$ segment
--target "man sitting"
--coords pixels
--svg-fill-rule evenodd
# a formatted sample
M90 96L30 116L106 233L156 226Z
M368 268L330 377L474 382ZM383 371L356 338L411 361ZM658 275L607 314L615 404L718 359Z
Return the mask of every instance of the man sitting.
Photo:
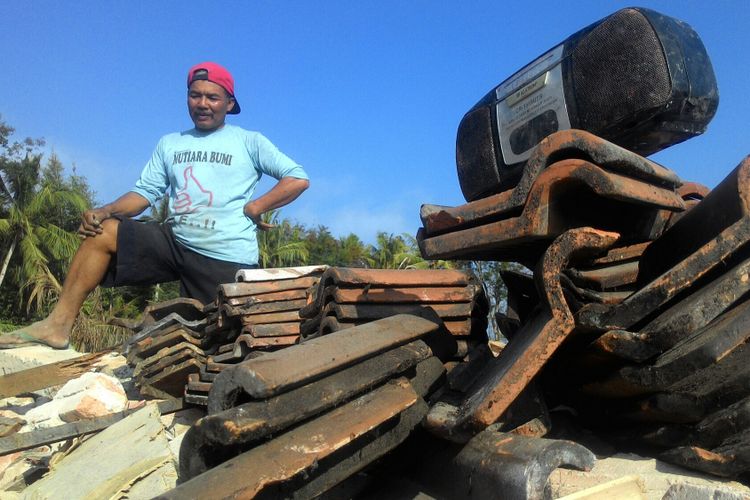
M72 327L86 297L97 286L145 285L180 280L181 295L207 302L214 300L217 284L233 282L237 269L258 267L258 249L256 230L267 230L272 227L261 220L262 213L284 206L298 197L310 184L304 169L281 152L264 135L224 123L226 114L239 114L241 108L235 96L233 76L217 63L205 62L191 68L188 73L187 106L195 128L162 137L132 190L107 205L84 212L78 234L84 239L73 259L58 302L46 319L0 337L0 349L32 344L43 344L55 348L67 348ZM163 196L169 196L169 218L164 224L140 222L132 219L157 202ZM256 199L250 200L263 173L278 180L271 190Z

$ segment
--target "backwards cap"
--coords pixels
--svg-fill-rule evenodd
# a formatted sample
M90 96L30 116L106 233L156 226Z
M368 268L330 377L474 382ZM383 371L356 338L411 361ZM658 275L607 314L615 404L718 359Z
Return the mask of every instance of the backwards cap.
M189 69L187 80L188 89L192 83L197 80L206 80L219 85L225 89L229 95L233 97L235 102L232 110L227 114L239 114L241 110L238 102L234 94L234 79L228 70L219 64L211 62L203 62L196 65Z

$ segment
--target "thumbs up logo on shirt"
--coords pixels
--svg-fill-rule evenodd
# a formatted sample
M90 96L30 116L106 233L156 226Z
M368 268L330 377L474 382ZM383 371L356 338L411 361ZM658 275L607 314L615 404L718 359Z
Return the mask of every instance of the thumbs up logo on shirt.
M200 204L208 207L212 206L213 198L213 193L205 189L195 177L193 173L193 165L188 165L183 172L184 181L184 185L182 189L177 192L173 207L176 213L189 213L194 211L193 204L193 198L190 196L197 196L201 193L207 197L207 203Z

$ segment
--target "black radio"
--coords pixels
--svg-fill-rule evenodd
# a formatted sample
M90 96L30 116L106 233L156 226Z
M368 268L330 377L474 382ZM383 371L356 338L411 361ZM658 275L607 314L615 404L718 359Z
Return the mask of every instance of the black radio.
M648 155L702 133L714 115L718 105L718 91L714 73L703 43L691 26L676 19L643 8L628 8L619 11L576 33L526 66L492 90L464 116L458 128L456 154L459 181L466 201L472 201L513 187L521 175L523 166L533 149L544 137L558 130L573 128L586 130L641 155Z

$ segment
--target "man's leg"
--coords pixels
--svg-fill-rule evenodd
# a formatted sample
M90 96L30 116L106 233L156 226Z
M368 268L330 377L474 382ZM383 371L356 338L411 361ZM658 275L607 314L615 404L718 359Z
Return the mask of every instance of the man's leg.
M53 347L62 348L67 346L73 325L83 303L88 295L102 280L117 249L117 235L120 221L116 219L107 219L102 224L103 232L95 237L87 237L80 246L73 259L58 302L49 316L43 320L1 337L2 344L28 343L30 337L36 338Z

